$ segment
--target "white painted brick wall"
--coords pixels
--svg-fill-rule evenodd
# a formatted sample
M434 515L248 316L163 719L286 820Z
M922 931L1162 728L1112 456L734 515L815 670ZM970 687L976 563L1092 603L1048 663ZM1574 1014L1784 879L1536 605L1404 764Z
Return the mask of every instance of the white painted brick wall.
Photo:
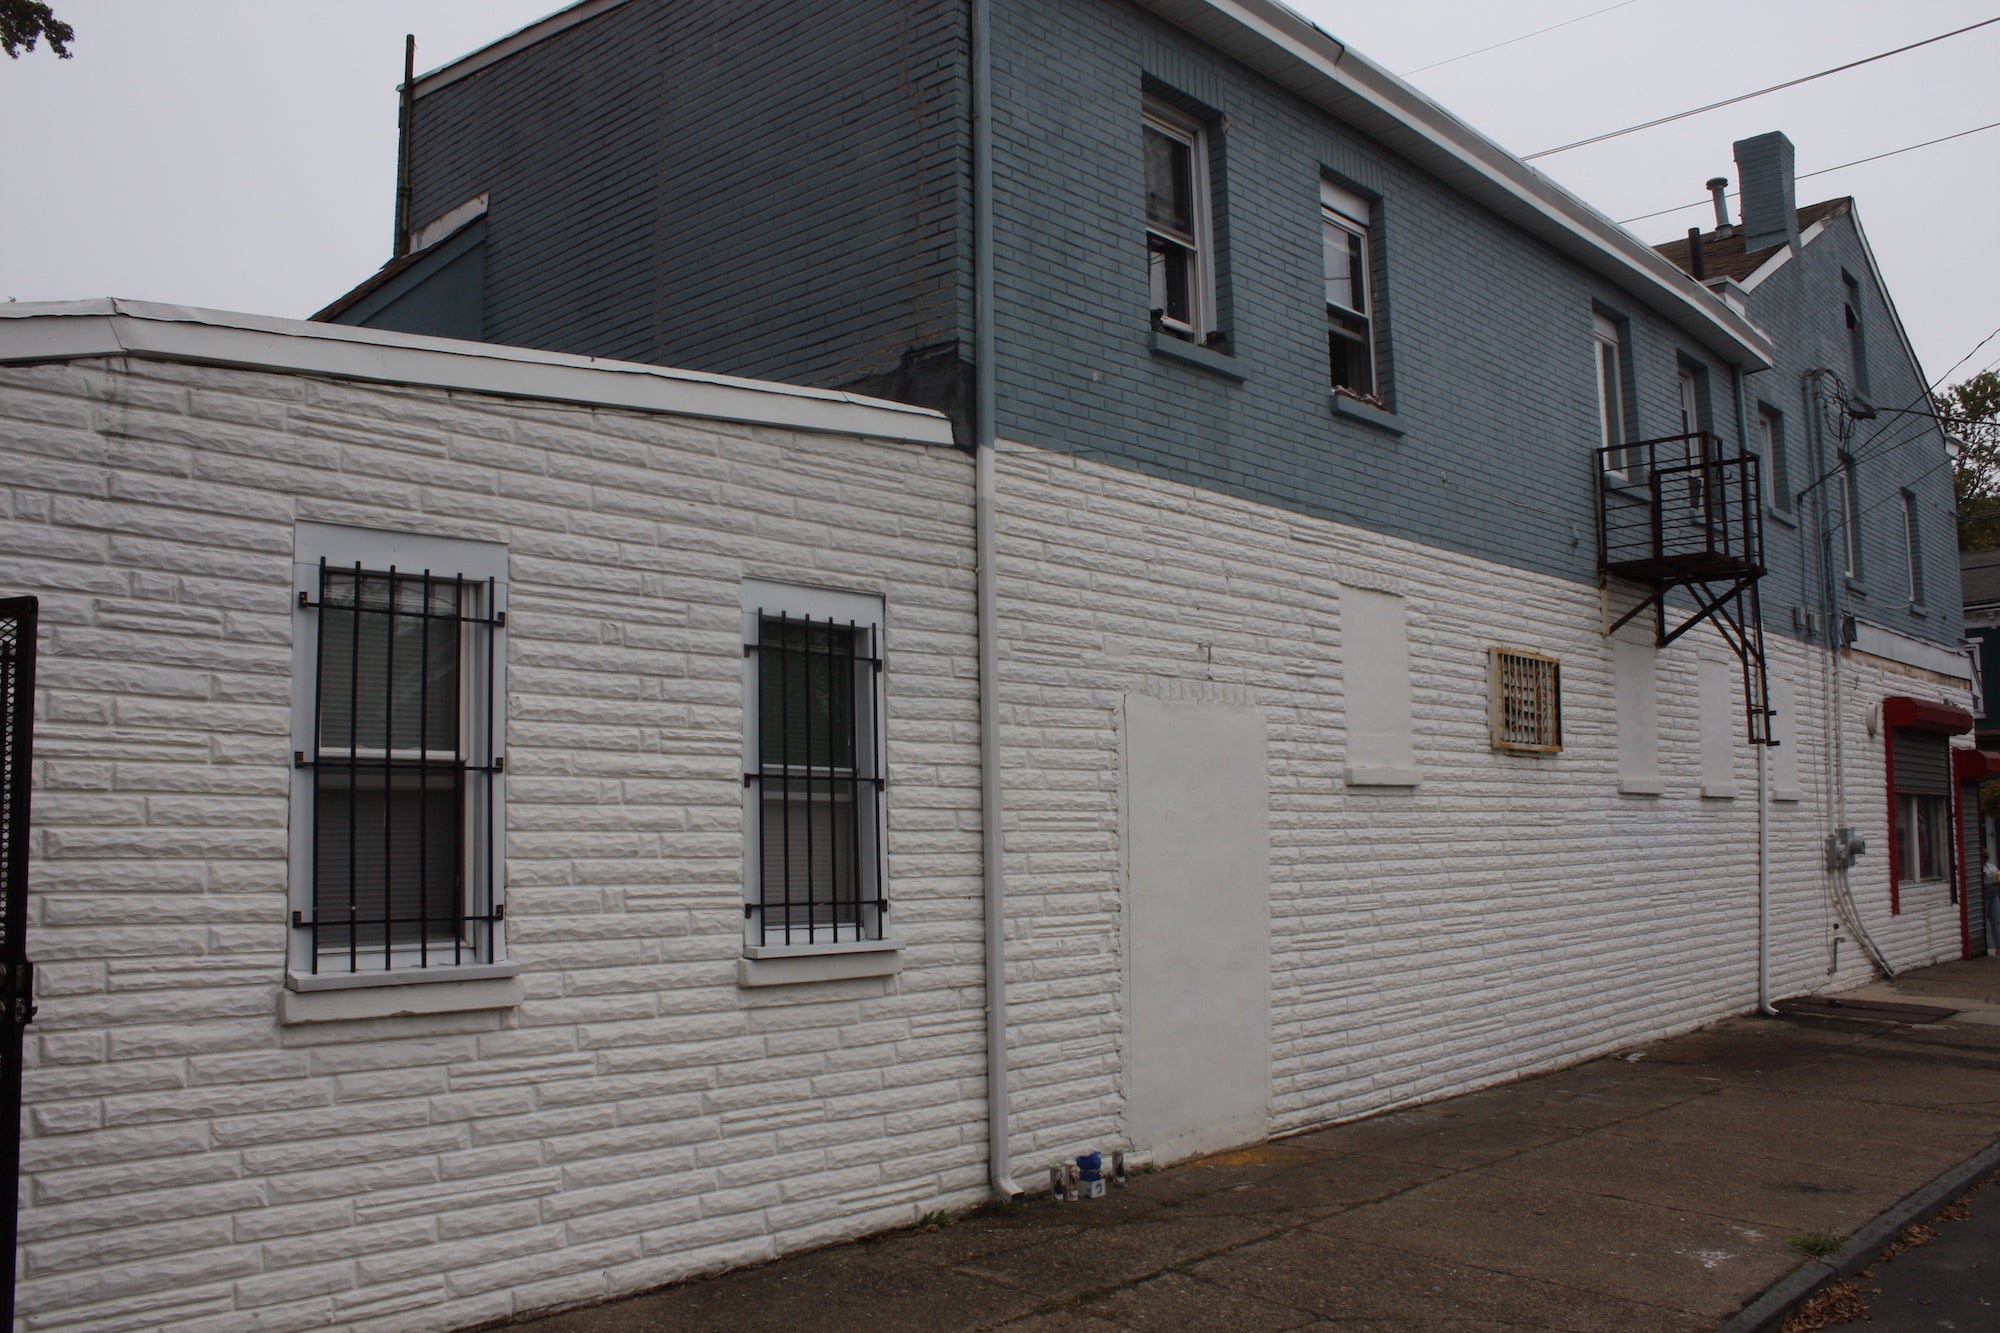
M117 361L0 370L0 586L43 598L30 944L41 970L25 1107L22 1326L37 1329L430 1329L600 1297L895 1224L984 1196L976 704L968 458L946 449L222 369ZM511 553L508 812L509 940L529 993L517 1010L280 1028L276 1007L285 945L293 522L303 519L507 542ZM741 940L740 591L743 577L879 591L887 602L892 921L909 946L900 978L740 991L733 971Z
M1122 1142L1119 701L1127 691L1256 705L1269 734L1273 984L1272 1128L1279 1133L1465 1090L1750 1010L1756 999L1756 758L1746 741L1734 745L1737 798L1701 797L1696 662L1726 652L1706 629L1659 654L1662 796L1618 794L1610 655L1597 591L1022 445L1002 453L1002 640L1016 1170L1026 1174L1067 1151ZM1799 768L1806 799L1772 806L1773 994L1780 996L1866 980L1869 967L1850 942L1830 976L1831 917L1820 844L1831 823L1819 651L1773 635L1774 667L1800 679ZM1417 791L1345 789L1340 583L1397 591L1407 598L1420 787ZM1965 703L1965 695L1876 659L1847 659L1847 814L1874 848L1853 874L1862 921L1899 968L1958 955L1957 910L1928 888L1889 917L1881 739L1865 736L1864 707L1891 693ZM1564 750L1558 757L1500 753L1488 745L1487 647L1496 644L1544 651L1562 659Z
M977 747L968 460L952 451L235 371L104 362L0 371L0 461L17 480L0 510L0 585L45 599L31 946L43 970L27 1086L23 1309L32 1328L441 1328L619 1293L895 1224L985 1193ZM1256 705L1266 714L1271 772L1274 1130L1287 1131L1466 1089L1745 1010L1754 1001L1755 756L1736 746L1738 799L1700 798L1694 639L1660 655L1663 797L1617 794L1610 665L1596 592L1055 454L1010 446L1002 457L1004 712L1015 1167L1025 1181L1059 1152L1123 1143L1119 701L1127 691ZM510 941L529 990L519 1010L280 1029L274 1014L285 936L292 524L302 518L508 542L511 558L508 851ZM739 582L745 576L881 590L889 605L894 927L911 945L901 978L746 992L733 984L740 918ZM1802 802L1773 806L1774 991L1790 994L1868 975L1852 943L1829 976L1831 921L1819 844L1832 821L1817 651L1774 637L1777 665L1799 679ZM1340 584L1407 597L1421 789L1345 790ZM1848 815L1875 848L1853 876L1863 921L1900 967L1956 952L1956 908L1917 891L1889 918L1880 738L1865 735L1863 706L1893 692L1956 700L1950 688L1871 659L1845 660ZM1486 743L1486 647L1538 648L1564 661L1564 754L1496 754Z

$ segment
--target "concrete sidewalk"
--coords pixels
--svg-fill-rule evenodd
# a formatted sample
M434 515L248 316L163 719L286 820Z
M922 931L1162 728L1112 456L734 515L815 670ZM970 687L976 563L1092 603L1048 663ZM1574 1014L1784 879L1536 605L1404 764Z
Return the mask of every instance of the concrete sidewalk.
M541 1333L695 1333L1008 1329L1010 1333L1115 1333L1119 1330L1538 1330L1688 1330L1713 1328L1803 1261L1787 1240L1808 1233L1847 1234L2000 1137L2000 959L1986 958L1909 973L1876 997L1963 1008L1959 1018L1921 1027L1830 1020L1746 1018L1520 1083L1178 1166L1142 1177L1104 1200L1058 1205L1038 1197L927 1232L901 1232L518 1326Z

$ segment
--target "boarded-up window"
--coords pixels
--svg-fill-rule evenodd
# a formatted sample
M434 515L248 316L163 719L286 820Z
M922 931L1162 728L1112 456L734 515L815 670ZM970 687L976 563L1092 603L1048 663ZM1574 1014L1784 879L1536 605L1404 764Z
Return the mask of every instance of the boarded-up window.
M1404 601L1400 596L1367 589L1341 589L1342 645L1348 754L1344 778L1349 785L1414 786L1419 780L1413 745L1410 664Z

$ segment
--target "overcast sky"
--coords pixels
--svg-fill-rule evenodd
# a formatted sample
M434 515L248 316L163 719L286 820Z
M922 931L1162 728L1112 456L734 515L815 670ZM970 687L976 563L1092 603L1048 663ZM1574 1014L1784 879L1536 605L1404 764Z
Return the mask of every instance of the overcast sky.
M391 246L396 97L405 31L417 33L419 70L442 64L560 6L550 0L57 0L55 12L77 28L74 59L58 62L44 49L0 66L0 114L9 152L0 207L0 299L44 300L113 295L290 316L306 315L375 269ZM1996 15L1996 0L1738 0L1724 7L1635 0L1557 30L1411 76L1414 85L1507 148L1523 154L1762 87ZM1703 198L1705 178L1734 174L1732 140L1779 128L1794 140L1801 174L2000 120L2000 24L1805 86L1537 162L1540 168L1617 220ZM2000 128L1800 183L1800 203L1851 193L1927 373L1937 378L2000 322ZM1478 0L1292 0L1324 28L1390 69L1404 72L1602 8L1613 0L1543 0L1530 6ZM1648 242L1666 240L1711 217L1705 205L1632 225ZM1998 339L1951 378L2000 360Z

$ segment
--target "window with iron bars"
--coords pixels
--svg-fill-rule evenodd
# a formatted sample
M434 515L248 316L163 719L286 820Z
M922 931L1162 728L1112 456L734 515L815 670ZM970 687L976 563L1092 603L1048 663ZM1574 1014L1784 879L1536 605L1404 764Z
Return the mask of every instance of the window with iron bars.
M1560 686L1560 665L1558 659L1534 653L1495 647L1490 650L1490 718L1493 747L1501 750L1552 753L1562 749Z
M884 866L881 602L873 597L750 583L745 590L745 696L746 945L753 956L885 941L888 911Z
M394 980L455 976L501 961L503 906L498 892L502 783L501 717L504 609L504 550L497 569L477 574L455 561L398 562L387 549L380 559L342 559L374 541L448 559L463 545L480 565L492 566L494 547L323 528L320 544L343 548L301 563L297 592L301 675L295 793L292 971L295 977Z

